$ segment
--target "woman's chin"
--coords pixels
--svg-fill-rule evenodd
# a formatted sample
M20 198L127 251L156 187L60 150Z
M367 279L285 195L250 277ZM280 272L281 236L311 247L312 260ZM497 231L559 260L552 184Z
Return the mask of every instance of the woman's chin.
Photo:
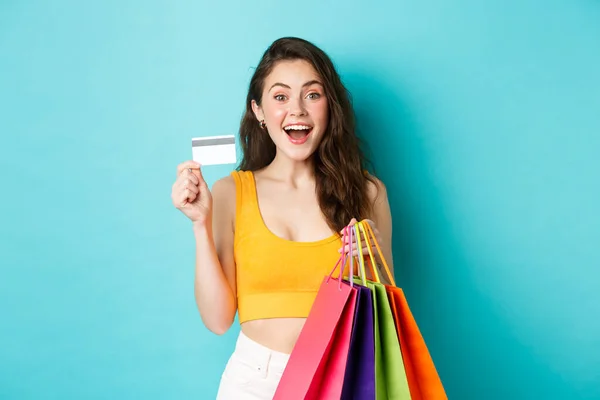
M316 151L318 146L318 142L315 142L316 137L311 134L306 141L299 145L291 142L287 137L277 139L285 139L283 140L278 140L276 144L278 154L293 162L306 162L310 160Z
M315 152L312 148L307 147L305 148L296 148L288 149L290 148L283 149L279 149L279 153L283 156L290 161L295 162L306 162L310 160Z

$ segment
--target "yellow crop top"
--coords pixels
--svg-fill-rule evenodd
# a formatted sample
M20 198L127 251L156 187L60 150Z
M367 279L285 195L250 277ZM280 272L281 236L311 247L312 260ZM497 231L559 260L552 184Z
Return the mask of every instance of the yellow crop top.
M251 171L233 171L232 175L236 184L236 209L234 247L234 255L236 266L236 277L238 310L240 323L251 320L267 318L288 317L307 317L323 278L330 273L340 256L338 250L341 246L341 238L336 234L322 240L311 242L298 242L286 240L272 233L264 223L259 207L254 176Z

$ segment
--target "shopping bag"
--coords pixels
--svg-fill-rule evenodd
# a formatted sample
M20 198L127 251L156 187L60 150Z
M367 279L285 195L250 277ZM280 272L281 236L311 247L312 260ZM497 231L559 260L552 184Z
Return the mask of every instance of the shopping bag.
M373 292L375 330L375 355L376 389L377 399L410 400L411 396L395 324L385 286L380 282L376 269L372 268L372 274L375 280L367 280L367 285ZM359 266L364 275L366 265L373 266L365 262L365 258L362 254L362 239L365 235L364 223L360 221L354 225L357 238Z
M364 273L357 278L353 278L354 264L354 257L350 257L349 279L354 279L354 287L357 291L357 297L349 351L343 385L341 400L376 400L375 372L375 350L373 306L373 295L371 289L367 288ZM351 243L354 230L351 230Z
M405 340L405 333L403 333L401 321L399 314L398 308L396 305L397 301L395 297L395 291L386 286L386 289L395 323L399 338L401 350L403 353L403 359L408 382L411 393L411 397L415 400L421 399L421 393L417 383L413 366L413 361L410 352L407 351L407 344Z
M324 277L303 328L289 358L277 388L274 396L274 400L286 400L303 399L308 400L339 399L341 395L356 303L356 290L352 281L343 281L343 271L348 257L343 253L330 274ZM339 266L339 273L337 279L332 276ZM344 231L343 239L346 241L349 229Z
M350 295L339 322L334 335L331 341L312 381L307 394L304 399L309 400L315 400L336 399L340 398L343 386L352 329L357 294L357 290L351 290Z
M365 222L362 226L365 230L367 246L370 250L374 245L392 285L384 285L389 299L399 340L410 391L413 400L446 400L447 396L427 347L401 288L397 287L381 249L369 224ZM370 261L375 259L370 251Z

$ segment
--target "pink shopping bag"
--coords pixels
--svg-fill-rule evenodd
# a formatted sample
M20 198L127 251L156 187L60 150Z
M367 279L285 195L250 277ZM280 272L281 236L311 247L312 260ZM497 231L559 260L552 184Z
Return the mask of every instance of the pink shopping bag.
M344 269L346 262L346 255L342 254L329 276L325 276L323 280L302 331L291 354L275 394L273 400L292 400L297 399L310 400L339 399L341 395L353 323L357 292L351 279L347 281L342 279ZM332 278L333 273L339 268L338 278ZM342 237L347 240L347 229Z

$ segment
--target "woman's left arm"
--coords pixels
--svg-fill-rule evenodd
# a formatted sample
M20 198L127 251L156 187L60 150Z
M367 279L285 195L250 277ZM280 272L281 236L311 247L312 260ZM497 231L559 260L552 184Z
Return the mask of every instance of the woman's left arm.
M392 250L392 217L386 187L381 181L375 178L375 183L369 181L368 186L368 194L371 205L371 212L368 218L362 221L369 224L371 228L392 275L394 280L394 272ZM384 283L391 284L382 261L379 256L377 249L371 240L371 253L375 257L375 261L380 279ZM341 253L348 253L351 251L354 256L358 255L358 246L354 236L351 246L347 244L342 246L338 251ZM369 257L369 251L364 237L361 237L361 246L363 257ZM348 227L352 226L358 221L354 218L349 222ZM344 235L344 229L339 233ZM371 275L368 271L367 275ZM355 275L358 272L354 271Z
M369 183L369 194L372 204L372 215L369 222L372 229L376 237L391 273L394 278L394 273L392 249L392 218L390 206L385 185L379 180L375 179L375 183ZM386 283L390 283L381 260L377 256L377 265L381 280ZM377 252L376 247L371 250Z

